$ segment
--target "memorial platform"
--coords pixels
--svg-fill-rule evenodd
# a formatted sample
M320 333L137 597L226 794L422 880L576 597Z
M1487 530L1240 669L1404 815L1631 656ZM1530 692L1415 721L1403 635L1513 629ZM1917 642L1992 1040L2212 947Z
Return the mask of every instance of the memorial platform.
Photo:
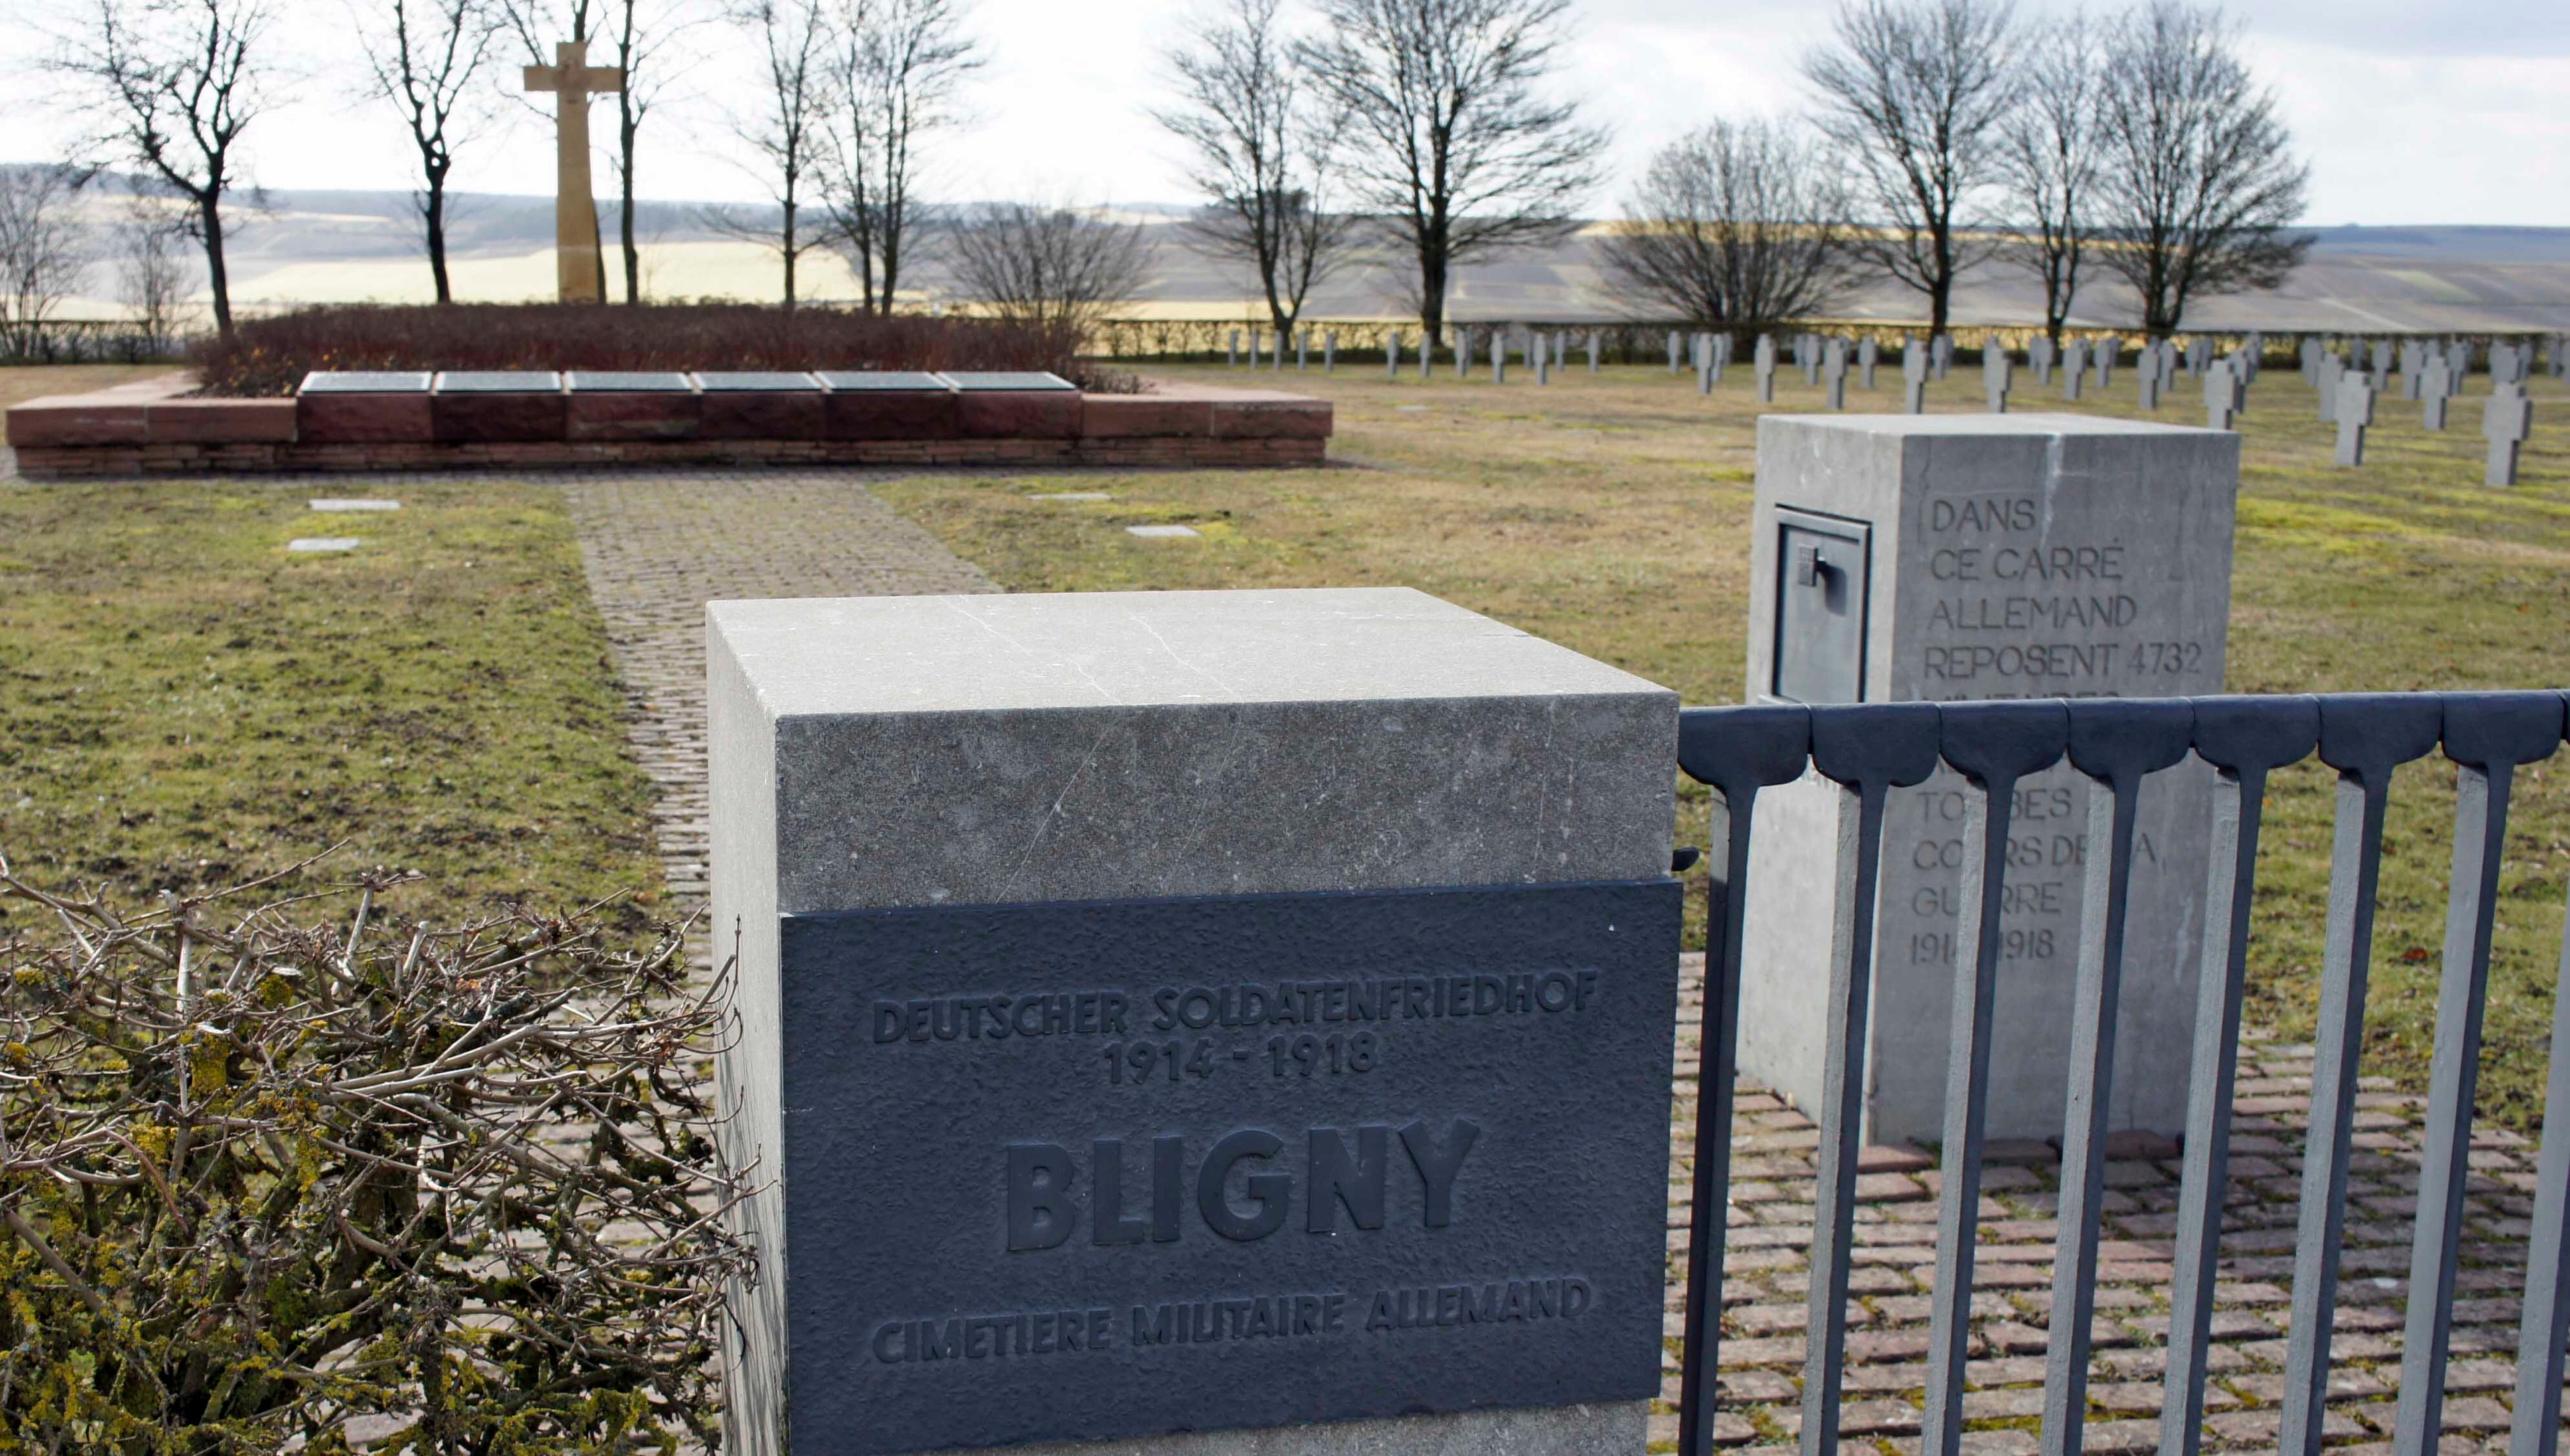
M797 373L418 373L312 374L293 399L195 397L193 377L182 372L93 394L35 399L7 411L6 438L27 478L605 467L793 465L1217 467L1308 466L1324 461L1334 421L1330 402L1286 392L1147 380L1141 394L1089 394L1051 374Z

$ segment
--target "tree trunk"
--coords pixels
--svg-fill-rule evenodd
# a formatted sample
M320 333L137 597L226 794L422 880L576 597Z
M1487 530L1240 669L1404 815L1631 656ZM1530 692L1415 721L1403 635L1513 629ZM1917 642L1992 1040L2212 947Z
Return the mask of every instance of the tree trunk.
M443 306L452 302L444 222L444 176L433 172L428 180L424 213L427 250L434 283L435 302Z
M795 245L796 231L796 209L794 203L789 200L782 204L781 248L783 268L783 308L790 312L796 305L796 277L797 249Z
M209 284L218 335L227 336L233 331L220 211L219 193L210 189L199 196L198 200L204 244L209 268Z
M1447 240L1440 231L1433 230L1422 238L1419 246L1421 311L1421 319L1425 333L1422 349L1432 355L1443 328L1449 268Z
M621 147L623 158L620 192L621 240L627 305L641 302L639 254L636 235L637 212L634 181L635 125L627 121L621 125Z

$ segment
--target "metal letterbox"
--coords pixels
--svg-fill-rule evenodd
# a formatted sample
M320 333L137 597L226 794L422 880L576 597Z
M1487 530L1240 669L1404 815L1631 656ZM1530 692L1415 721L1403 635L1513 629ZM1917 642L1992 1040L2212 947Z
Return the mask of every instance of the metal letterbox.
M1805 703L1849 703L1863 700L1870 566L1871 528L1865 523L1782 508L1777 512L1778 592L1771 692L1778 698Z

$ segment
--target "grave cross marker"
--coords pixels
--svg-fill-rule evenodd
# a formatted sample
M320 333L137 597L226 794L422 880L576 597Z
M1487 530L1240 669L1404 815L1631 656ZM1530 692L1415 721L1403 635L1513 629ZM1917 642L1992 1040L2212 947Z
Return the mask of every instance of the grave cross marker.
M557 97L557 273L560 302L601 302L604 297L604 267L592 181L588 99L593 95L622 93L626 75L621 69L588 67L585 40L557 44L555 66L525 66L522 85L528 93L554 93Z
M2371 376L2361 371L2349 371L2339 382L2337 417L2338 427L2336 461L2340 466L2356 467L2362 464L2366 428L2372 422L2374 393Z
M2161 364L2160 345L2146 345L2135 370L2138 407L2145 412L2154 411L2158 408L2161 382Z
M2453 375L2445 357L2431 349L2420 375L2419 392L2423 429L2439 433L2446 429L2448 403L2453 390Z
M1755 369L1759 400L1762 404L1774 402L1774 378L1777 366L1777 355L1773 335L1762 335L1757 342L1755 354Z
M1668 372L1675 374L1679 371L1681 355L1681 337L1679 332L1672 330L1667 334L1667 350Z
M2100 341L2095 351L2095 384L2102 391L2110 387L2112 371L2119 362L2124 341L2118 336L2111 335Z
M1874 337L1868 336L1859 343L1858 362L1861 373L1861 387L1870 393L1877 388L1877 371L1879 359L1879 343Z
M1397 330L1389 335L1386 345L1387 374L1388 380L1398 381L1402 342L1401 335ZM1426 351L1423 345L1423 356Z
M1984 343L1982 356L1985 388L1989 412L1995 414L2007 414L2008 398L2012 383L2012 360L1993 337Z
M2203 372L2203 391L2207 412L2207 429L2227 431L2233 429L2236 399L2230 368L2226 364L2206 368Z
M2521 384L2496 387L2483 410L2483 433L2489 444L2485 485L2492 487L2511 487L2516 484L2521 448L2529 432L2531 404Z
M2062 391L2064 400L2075 401L2079 399L2087 361L2087 346L2084 340L2074 338L2064 345Z
M1832 338L1826 344L1822 368L1828 388L1828 407L1834 411L1844 411L1846 406L1848 364L1847 347L1844 339Z
M2028 346L2029 364L2034 372L2039 386L2048 387L2051 383L2051 374L2055 363L2056 352L2054 343L2049 334L2037 336Z
M1904 408L1906 413L1914 415L1924 414L1925 395L1929 371L1927 347L1914 339L1903 346Z

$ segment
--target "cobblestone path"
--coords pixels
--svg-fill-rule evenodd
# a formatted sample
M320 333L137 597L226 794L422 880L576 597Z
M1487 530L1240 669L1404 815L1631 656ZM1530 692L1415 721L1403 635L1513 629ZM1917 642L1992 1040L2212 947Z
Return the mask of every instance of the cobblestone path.
M835 470L805 474L760 471L563 475L560 485L580 538L587 576L619 663L637 755L655 784L654 834L680 912L701 907L706 891L707 811L705 782L703 604L714 599L986 592L999 589L988 577L869 494L863 473Z
M995 591L989 578L866 493L861 475L741 473L562 477L594 591L627 684L636 749L658 787L655 829L672 891L691 909L705 893L702 602L722 597ZM2302 1136L2313 1052L2253 1034L2241 1062L2229 1210L2206 1409L2210 1450L2274 1449L2278 1438ZM1773 1095L1744 1084L1737 1105L1718 1438L1737 1450L1787 1446L1797 1438L1817 1126ZM1851 1451L1916 1452L1925 1384L1938 1173L1919 1149L1870 1149L1861 1181L1842 1430ZM2369 1078L2360 1102L2327 1431L2334 1452L2389 1451L2422 1105ZM2057 1168L2047 1145L1994 1145L1984 1179L1966 1450L1986 1456L2026 1456L2037 1449ZM2174 1145L2130 1138L2109 1173L2086 1452L2122 1456L2156 1450L2179 1168ZM2477 1134L2441 1456L2503 1450L2531 1201L2534 1149L2509 1133ZM1673 1112L1664 1407L1678 1395L1676 1338L1683 1295L1702 961L1684 959ZM1653 1449L1673 1449L1675 1416L1653 1419Z

